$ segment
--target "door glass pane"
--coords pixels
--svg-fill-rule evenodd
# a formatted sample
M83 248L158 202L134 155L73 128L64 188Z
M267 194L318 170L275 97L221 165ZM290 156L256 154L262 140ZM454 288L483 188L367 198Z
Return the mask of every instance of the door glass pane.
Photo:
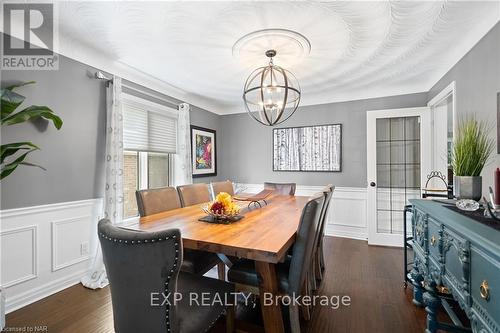
M402 118L391 118L389 119L390 123L390 134L389 136L392 141L399 140L404 140L405 136L405 118L401 117Z
M399 117L395 118L377 119L376 141L377 145L377 233L401 234L403 229L403 214L404 206L408 204L408 199L420 197L420 128L419 117Z

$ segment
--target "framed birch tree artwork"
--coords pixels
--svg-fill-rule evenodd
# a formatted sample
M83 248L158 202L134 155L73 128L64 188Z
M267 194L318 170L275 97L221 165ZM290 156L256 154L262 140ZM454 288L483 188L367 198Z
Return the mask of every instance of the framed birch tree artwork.
M273 129L273 171L337 172L341 172L342 138L342 124L332 124L330 125L324 125L301 127L281 128Z

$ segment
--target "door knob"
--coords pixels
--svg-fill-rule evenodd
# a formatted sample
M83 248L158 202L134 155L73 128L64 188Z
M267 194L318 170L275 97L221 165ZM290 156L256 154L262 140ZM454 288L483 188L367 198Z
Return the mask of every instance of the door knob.
M371 182L370 185L371 187L375 187L376 185L376 183L375 182Z

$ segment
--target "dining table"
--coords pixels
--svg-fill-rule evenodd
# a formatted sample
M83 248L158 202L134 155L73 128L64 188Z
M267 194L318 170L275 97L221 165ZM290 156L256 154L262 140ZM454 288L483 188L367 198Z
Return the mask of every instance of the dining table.
M198 221L207 214L202 209L203 204L185 207L141 217L139 221L126 227L128 229L146 231L156 231L173 228L177 228L180 230L184 248L205 251L253 260L260 281L259 288L260 296L266 293L279 294L276 270L276 264L283 261L294 242L302 211L308 201L308 197L273 194L266 199L268 204L262 208L252 207L243 207L240 213L244 218L229 224L213 223ZM261 306L265 332L271 333L278 332L284 332L284 326L280 304Z

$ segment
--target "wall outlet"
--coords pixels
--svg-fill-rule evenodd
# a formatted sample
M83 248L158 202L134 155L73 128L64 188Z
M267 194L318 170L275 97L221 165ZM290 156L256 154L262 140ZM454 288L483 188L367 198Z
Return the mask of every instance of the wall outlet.
M83 242L82 244L81 242L80 248L80 252L82 256L88 255L89 253L89 243L87 242Z

